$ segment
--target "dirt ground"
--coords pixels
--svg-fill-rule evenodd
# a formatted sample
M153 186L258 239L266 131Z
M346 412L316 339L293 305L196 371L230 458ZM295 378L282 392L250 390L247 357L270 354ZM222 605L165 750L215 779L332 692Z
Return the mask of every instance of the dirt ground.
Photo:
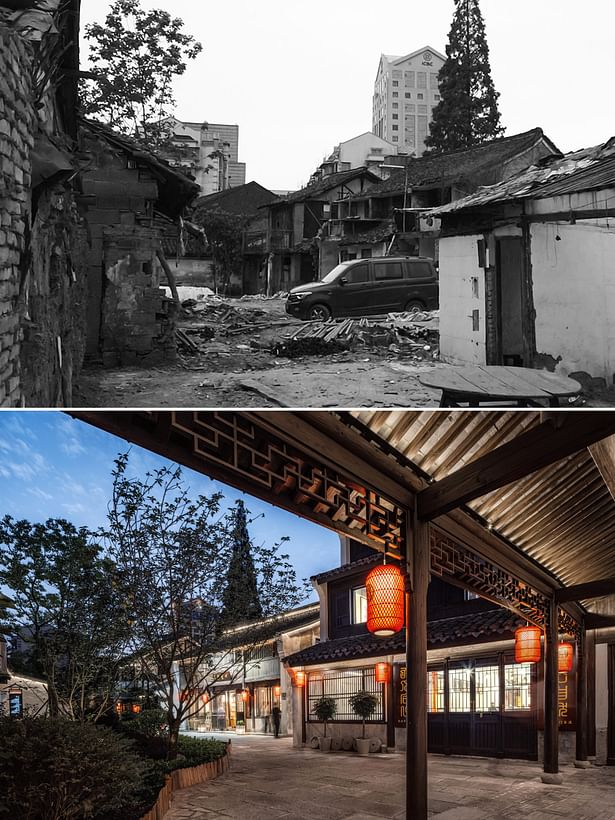
M304 323L288 316L284 311L285 298L244 297L240 299L210 300L189 302L179 323L186 344L180 340L178 362L161 367L105 369L95 366L86 367L81 376L73 400L74 407L161 407L204 408L291 407L304 408L345 407L410 407L433 408L439 406L440 392L421 385L418 376L429 369L448 367L438 361L437 337L434 345L433 334L422 343L401 349L395 344L355 341L350 349L319 355L307 355L291 358L271 352L272 346L285 343ZM573 407L611 407L615 405L615 391L590 391L572 403Z

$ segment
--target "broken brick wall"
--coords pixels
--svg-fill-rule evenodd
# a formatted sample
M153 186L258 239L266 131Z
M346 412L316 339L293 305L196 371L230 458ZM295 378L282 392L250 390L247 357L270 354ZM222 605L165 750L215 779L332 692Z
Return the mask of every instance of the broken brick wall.
M127 154L85 127L80 134L80 159L87 164L82 174L79 207L87 219L90 243L88 269L87 354L107 366L140 364L153 365L175 358L175 314L173 305L165 297L161 286L161 268L156 258L156 251L161 245L161 231L154 227L153 214L154 203L158 197L158 184L156 178Z
M27 235L29 224L31 167L30 152L32 147L35 118L31 102L31 83L30 70L32 51L16 33L0 26L0 292L0 406L14 407L24 403L25 399L21 384L20 359L22 337L19 304L22 274L28 242Z
M59 177L42 182L32 191L33 149L40 124L32 93L32 77L36 61L35 47L23 40L18 32L0 25L0 161L1 167L0 210L0 406L66 406L72 403L73 382L79 372L83 358L84 338L83 306L85 287L85 228L76 212L70 184L58 181Z

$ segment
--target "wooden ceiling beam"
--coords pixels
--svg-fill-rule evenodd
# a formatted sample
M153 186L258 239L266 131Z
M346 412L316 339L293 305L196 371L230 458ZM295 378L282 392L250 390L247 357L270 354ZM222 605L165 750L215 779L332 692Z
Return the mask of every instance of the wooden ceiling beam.
M601 597L606 595L615 594L615 577L584 583L562 588L555 591L555 598L558 603L586 600Z
M584 625L587 630L592 629L611 628L615 627L615 615L607 615L590 613L585 615L584 620Z
M538 425L505 444L478 458L451 474L421 491L417 497L417 513L422 520L431 520L481 496L498 489L565 458L615 433L615 412L589 412L581 411L550 415Z

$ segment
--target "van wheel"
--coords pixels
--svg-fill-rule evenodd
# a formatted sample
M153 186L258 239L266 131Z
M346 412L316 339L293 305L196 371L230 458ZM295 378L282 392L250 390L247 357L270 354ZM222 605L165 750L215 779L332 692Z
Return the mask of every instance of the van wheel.
M421 311L425 311L425 304L419 300L414 299L407 302L404 308L404 312L411 312L415 310Z
M326 305L322 304L315 304L309 309L308 316L309 319L315 321L326 321L331 318L332 313L330 308Z

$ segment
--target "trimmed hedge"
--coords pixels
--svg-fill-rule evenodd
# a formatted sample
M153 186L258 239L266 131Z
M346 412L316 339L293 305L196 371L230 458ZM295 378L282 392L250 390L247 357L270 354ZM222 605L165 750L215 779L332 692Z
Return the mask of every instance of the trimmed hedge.
M166 738L142 735L133 731L125 733L88 723L81 724L63 719L38 718L26 717L20 720L0 716L0 820L90 820L137 820L155 804L167 776L176 769L190 768L219 759L226 753L226 742L179 736L179 757L175 760L155 759L147 755L147 743L163 743L155 752L166 752Z

